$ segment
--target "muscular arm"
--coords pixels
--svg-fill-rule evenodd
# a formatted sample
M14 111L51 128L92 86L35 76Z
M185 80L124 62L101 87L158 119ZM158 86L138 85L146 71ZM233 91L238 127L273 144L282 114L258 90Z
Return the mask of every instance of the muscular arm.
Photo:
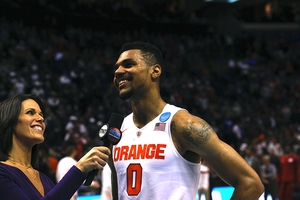
M177 113L173 118L171 127L172 131L172 137L175 145L180 154L191 162L199 162L203 158L218 175L227 183L235 188L232 199L246 199L250 200L253 199L257 200L263 192L264 188L262 183L259 177L256 173L238 153L230 146L220 140L210 125L202 119L192 115L187 112L182 110Z

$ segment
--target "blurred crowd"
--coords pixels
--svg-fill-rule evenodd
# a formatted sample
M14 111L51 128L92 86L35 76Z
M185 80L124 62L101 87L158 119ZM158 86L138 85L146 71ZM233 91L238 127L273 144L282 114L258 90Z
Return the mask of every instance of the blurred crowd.
M147 41L159 47L164 55L165 63L161 85L161 93L164 100L172 104L186 108L190 112L206 120L213 128L221 139L232 146L246 159L252 156L256 156L260 166L264 164L264 157L269 155L278 172L280 169L280 158L284 155L287 145L296 156L300 156L300 59L300 37L281 34L271 36L265 35L254 35L243 33L234 36L218 34L211 28L205 34L195 35L152 32L142 29L123 31L113 33L69 26L62 30L53 28L39 28L33 25L29 25L20 20L11 21L3 17L0 21L0 101L18 93L30 93L38 95L47 105L45 141L41 149L41 170L55 180L56 164L63 157L66 146L73 145L77 147L77 159L93 146L99 144L98 133L101 126L107 122L112 112L116 112L125 116L131 112L130 103L119 99L117 92L112 83L113 77L113 66L118 55L118 51L123 43L138 40ZM211 174L211 186L224 184Z

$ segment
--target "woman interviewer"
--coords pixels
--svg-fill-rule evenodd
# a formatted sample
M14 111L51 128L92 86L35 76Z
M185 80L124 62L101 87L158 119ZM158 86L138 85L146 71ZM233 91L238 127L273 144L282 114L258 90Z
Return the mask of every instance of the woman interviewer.
M84 181L87 175L91 170L96 169L102 170L107 161L111 151L105 147L95 147L82 157L69 171L59 183L55 185L50 178L38 170L38 146L44 141L45 121L45 108L41 100L36 96L28 94L19 94L1 102L0 107L0 194L1 200L9 200L13 199L32 200L41 199L46 200L50 199L61 200L67 200L71 198L74 193Z

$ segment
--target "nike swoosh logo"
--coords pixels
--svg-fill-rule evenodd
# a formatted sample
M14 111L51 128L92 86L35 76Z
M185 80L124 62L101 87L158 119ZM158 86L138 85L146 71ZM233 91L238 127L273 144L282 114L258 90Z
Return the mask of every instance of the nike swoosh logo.
M123 133L130 128L127 128L123 130L122 133Z

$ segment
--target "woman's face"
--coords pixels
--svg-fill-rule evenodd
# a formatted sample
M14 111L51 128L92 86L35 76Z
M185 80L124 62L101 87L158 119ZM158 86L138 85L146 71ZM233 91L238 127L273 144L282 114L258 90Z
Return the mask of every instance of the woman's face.
M38 144L44 141L44 137L45 125L44 121L43 114L37 102L32 99L27 99L22 102L22 107L19 116L17 124L15 128L15 133L16 139L25 144L33 146L33 145Z

